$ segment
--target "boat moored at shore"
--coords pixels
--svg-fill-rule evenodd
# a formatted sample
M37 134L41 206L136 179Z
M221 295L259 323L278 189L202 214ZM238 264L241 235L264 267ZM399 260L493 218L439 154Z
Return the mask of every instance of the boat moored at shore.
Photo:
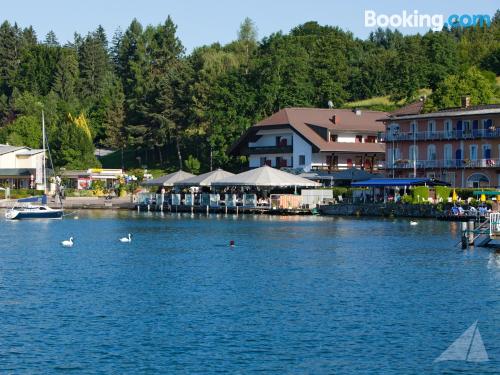
M61 219L64 213L64 209L53 209L47 205L47 196L42 196L19 199L12 208L8 209L5 214L5 218L8 220L35 219ZM38 205L33 203L42 203Z

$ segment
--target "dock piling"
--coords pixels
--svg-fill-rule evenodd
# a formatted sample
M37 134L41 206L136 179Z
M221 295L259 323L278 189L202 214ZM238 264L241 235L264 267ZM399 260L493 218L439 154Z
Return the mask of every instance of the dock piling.
M467 249L468 245L467 236L467 223L462 221L461 226L462 231L461 229L462 234L461 239L461 247L463 250Z
M469 220L467 224L468 230L467 229L468 235L468 245L470 246L474 246L474 234L475 224L473 220Z

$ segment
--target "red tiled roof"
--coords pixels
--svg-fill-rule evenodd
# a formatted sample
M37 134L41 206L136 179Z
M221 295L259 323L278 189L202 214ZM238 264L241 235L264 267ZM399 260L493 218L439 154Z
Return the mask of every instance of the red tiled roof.
M346 109L293 108L287 108L281 110L266 118L249 128L245 134L231 147L231 153L235 151L242 143L246 141L248 135L266 127L271 126L275 128L280 126L289 126L321 151L344 151L367 152L384 152L384 144L366 143L328 142L315 131L311 126L344 132L359 132L376 134L385 131L385 127L382 123L377 121L381 118L386 117L388 113L377 111L361 110L360 114L356 114L354 110Z
M420 100L409 104L389 113L389 116L394 117L402 116L407 115L417 115L421 113L422 113L424 106L424 100Z

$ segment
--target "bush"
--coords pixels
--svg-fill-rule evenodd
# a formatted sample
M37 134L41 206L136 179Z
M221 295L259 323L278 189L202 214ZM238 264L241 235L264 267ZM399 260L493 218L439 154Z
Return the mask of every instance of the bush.
M428 202L429 194L429 188L426 186L417 186L412 189L413 203L421 203Z
M348 192L348 188L342 187L332 187L332 192L333 196L335 199L339 196L343 196Z
M44 194L44 190L23 189L11 189L10 192L10 198L13 199L17 199L24 198L32 196L39 196ZM0 199L5 199L5 192L4 190L0 190Z
M401 201L403 203L404 203L408 204L413 202L413 197L410 195L406 194L402 196Z
M450 187L444 186L436 186L435 189L436 195L436 199L439 201L447 202L448 198L449 198L452 190Z

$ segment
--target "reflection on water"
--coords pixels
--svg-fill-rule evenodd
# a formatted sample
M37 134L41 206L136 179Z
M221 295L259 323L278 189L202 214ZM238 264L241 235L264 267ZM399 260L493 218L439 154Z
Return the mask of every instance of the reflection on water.
M0 335L0 373L49 373L62 369L77 369L84 373L254 373L389 373L474 372L466 364L444 362L434 366L433 362L474 320L479 320L483 339L491 361L480 365L480 372L497 373L500 354L499 253L479 248L467 252L455 247L460 233L458 224L421 219L418 226L410 226L408 220L249 215L203 215L80 210L78 220L68 219L44 222L2 222L0 234L0 309L2 315ZM75 247L63 250L58 241L75 236ZM129 233L134 237L131 244L122 244L117 240ZM230 239L236 242L234 249L228 246Z

